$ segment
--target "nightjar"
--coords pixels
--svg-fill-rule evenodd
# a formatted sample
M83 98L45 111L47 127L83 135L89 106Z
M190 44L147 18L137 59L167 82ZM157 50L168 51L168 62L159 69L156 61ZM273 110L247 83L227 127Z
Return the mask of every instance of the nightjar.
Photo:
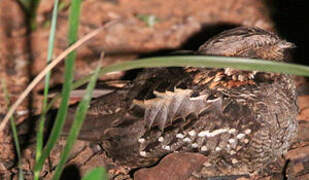
M209 162L204 164L209 176L218 176L257 173L286 152L296 136L298 126L296 120L297 112L295 85L290 75L252 71L243 71L227 68L170 67L146 69L137 75L133 81L127 83L124 87L99 98L92 102L80 135L81 139L97 141L101 142L104 150L117 163L133 168L152 166L168 153L185 151L202 153L209 158ZM294 48L293 44L281 39L275 34L253 27L240 27L225 31L209 40L198 49L197 54L256 58L274 61L287 61L287 49ZM75 109L71 107L68 120L72 120Z

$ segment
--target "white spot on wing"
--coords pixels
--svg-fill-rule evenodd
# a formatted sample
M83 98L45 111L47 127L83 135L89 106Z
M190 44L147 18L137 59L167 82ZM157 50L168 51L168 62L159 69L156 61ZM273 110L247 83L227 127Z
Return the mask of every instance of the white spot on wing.
M251 129L246 129L245 132L245 134L250 134L251 133Z
M238 160L236 159L232 159L232 163L234 164L238 163Z
M230 153L232 155L236 154L237 153L233 150L231 150Z
M227 141L231 144L232 144L236 142L235 139L230 139Z
M186 138L182 140L185 142L191 142L192 140L190 138L186 137Z
M193 147L191 148L197 148L198 146L198 144L197 143L193 143L191 146Z
M203 163L203 166L208 167L212 166L211 165L210 163L206 161L207 162Z
M140 143L144 143L145 142L145 138L139 138L138 141Z
M209 135L209 131L207 130L203 131L201 131L198 135L199 137L203 137L207 136L208 133Z
M176 133L176 138L182 139L183 137L184 139L184 135L180 133L178 133L177 135Z
M241 139L245 137L245 134L241 133L236 136L238 139Z
M202 146L201 149L201 151L207 151L209 149L205 146Z
M215 150L216 151L221 151L221 148L220 147L216 147Z
M193 130L191 130L191 132L190 130L188 134L191 136L196 136L196 132Z
M160 142L163 142L164 140L164 138L162 136L158 138L159 143Z
M236 130L237 129L233 128L229 130L229 133L232 134L236 132Z
M167 145L166 147L165 145L161 147L164 148L162 149L169 151L171 150L171 147Z
M144 157L146 157L146 152L144 151L140 151L140 155Z
M209 137L213 137L220 134L227 132L228 132L228 129L224 128L225 129L218 129L211 132L207 131L209 130L202 131L197 135L200 137L206 137L204 136Z

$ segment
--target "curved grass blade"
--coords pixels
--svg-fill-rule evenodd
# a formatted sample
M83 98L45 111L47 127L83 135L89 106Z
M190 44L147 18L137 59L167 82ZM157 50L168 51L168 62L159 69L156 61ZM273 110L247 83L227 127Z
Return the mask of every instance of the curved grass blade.
M197 67L220 68L225 68L229 67L241 70L246 70L251 71L256 70L262 72L269 72L290 74L309 77L309 66L300 65L296 64L270 61L259 59L239 58L235 57L213 56L194 56L172 56L160 57L144 58L133 61L126 62L113 64L105 67L101 69L100 76L101 76L107 73L119 71L124 71L141 68L171 67ZM91 74L82 79L77 81L73 83L73 88L77 88L83 85L89 81Z
M136 61L126 62L115 64L113 64L102 69L101 74L118 71L124 71L139 68L165 67L172 67L177 66L190 67L188 66L197 67L222 68L228 67L242 70L246 70L250 71L255 70L263 72L270 72L291 74L303 76L309 76L309 66L300 65L287 63L270 61L259 59L240 58L234 57L208 56L169 56L165 57L160 57L146 58L140 59Z

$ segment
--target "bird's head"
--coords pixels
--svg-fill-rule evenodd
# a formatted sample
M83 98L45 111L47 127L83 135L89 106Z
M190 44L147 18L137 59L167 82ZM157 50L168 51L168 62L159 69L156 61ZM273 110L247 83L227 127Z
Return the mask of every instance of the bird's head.
M295 48L294 44L281 39L275 34L256 27L240 27L225 31L214 37L209 40L201 46L198 51L200 54L211 55L224 56L245 57L270 60L283 61L287 60L286 53L288 49Z

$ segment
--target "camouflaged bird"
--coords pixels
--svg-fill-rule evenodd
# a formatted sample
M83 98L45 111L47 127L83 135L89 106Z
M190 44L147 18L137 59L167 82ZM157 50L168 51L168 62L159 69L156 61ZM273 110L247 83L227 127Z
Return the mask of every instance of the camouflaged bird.
M222 69L185 67L147 69L140 73L133 81L128 83L122 88L93 101L90 108L80 135L80 139L99 141L109 157L119 164L134 168L151 166L168 153L185 151L202 153L209 158L209 162L203 163L206 169L206 176L217 176L258 173L269 164L286 152L296 136L298 126L296 120L297 112L295 85L290 75L252 71L242 71L229 68ZM285 61L287 50L294 47L292 43L282 40L276 35L258 28L250 27L242 27L225 31L209 40L199 48L198 54L255 58L276 61ZM75 109L71 107L68 120L72 119Z

